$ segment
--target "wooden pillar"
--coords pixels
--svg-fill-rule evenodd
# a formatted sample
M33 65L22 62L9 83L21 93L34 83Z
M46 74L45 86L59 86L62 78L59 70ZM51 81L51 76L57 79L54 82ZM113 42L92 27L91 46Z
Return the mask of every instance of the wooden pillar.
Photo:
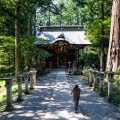
M53 61L53 68L57 68L57 64L56 55L54 52L54 54L53 58L54 56Z
M80 63L80 49L78 47L78 63Z
M76 48L76 64L78 67L79 59L79 50L80 49Z
M69 68L69 61L70 63L69 58L69 52L67 52L67 58L66 67Z
M75 45L75 67L76 69L77 57L77 49Z

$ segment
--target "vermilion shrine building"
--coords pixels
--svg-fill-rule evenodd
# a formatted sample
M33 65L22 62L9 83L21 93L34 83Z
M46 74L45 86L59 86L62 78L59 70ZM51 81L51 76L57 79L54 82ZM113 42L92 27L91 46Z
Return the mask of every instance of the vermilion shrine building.
M54 68L63 67L67 67L67 69L70 63L70 66L74 66L79 65L80 51L82 49L86 46L91 44L89 40L86 39L84 28L83 26L52 26L48 27L44 26L41 26L37 35L37 36L46 40L52 45L48 47L43 48L45 49L51 53L53 55L50 57L45 59L45 65L48 69L50 67ZM35 41L34 44L36 44L38 46L42 47L41 43L39 41Z

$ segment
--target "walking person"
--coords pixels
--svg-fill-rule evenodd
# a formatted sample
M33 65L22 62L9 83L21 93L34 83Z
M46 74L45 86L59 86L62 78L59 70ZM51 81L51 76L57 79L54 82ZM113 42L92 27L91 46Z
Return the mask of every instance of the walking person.
M73 98L75 105L75 112L77 113L79 102L80 97L81 95L80 96L81 90L78 86L79 85L75 85L75 86L72 91L71 94L72 96L73 94Z

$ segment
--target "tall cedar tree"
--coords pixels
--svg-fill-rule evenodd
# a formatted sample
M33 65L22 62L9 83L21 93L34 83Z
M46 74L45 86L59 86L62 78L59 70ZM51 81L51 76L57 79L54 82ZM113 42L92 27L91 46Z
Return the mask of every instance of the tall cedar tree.
M119 51L120 43L120 0L113 0L112 12L111 23L110 39L109 44L108 54L107 63L107 70L113 69L111 70L116 71L118 67L120 64L120 49Z

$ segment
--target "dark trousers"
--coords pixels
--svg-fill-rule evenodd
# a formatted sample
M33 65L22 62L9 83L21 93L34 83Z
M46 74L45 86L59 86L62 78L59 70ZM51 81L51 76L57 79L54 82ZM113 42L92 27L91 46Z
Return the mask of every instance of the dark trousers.
M75 111L78 110L79 100L79 98L73 98L75 105Z

